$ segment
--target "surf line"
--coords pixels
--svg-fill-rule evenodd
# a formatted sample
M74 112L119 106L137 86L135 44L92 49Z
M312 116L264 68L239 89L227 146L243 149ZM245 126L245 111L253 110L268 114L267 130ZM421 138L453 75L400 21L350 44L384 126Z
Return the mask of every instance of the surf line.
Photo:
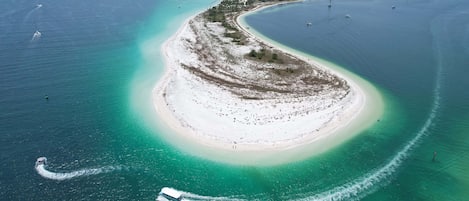
M36 162L35 167L36 170L39 175L45 178L59 181L76 178L78 177L95 175L105 173L121 170L124 168L120 166L107 166L98 168L94 168L84 169L76 171L59 173L57 172L53 172L46 169L47 158L45 157L39 157Z

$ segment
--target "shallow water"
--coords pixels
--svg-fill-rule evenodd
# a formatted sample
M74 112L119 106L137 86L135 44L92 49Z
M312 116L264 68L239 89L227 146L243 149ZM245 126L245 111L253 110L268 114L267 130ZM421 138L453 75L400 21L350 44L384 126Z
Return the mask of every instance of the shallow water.
M250 16L246 20L251 27L280 43L338 64L375 84L386 95L386 114L375 126L340 146L324 154L301 162L269 167L234 166L218 163L192 156L172 146L159 137L159 132L167 132L155 125L156 118L151 110L150 92L163 68L158 46L175 31L185 18L215 3L209 0L159 1L101 1L92 5L81 1L12 1L4 2L0 8L0 93L1 144L0 198L7 200L154 200L162 187L167 186L191 193L186 196L195 199L212 199L216 197L267 200L312 199L332 195L348 199L381 200L463 200L468 197L469 179L467 175L469 164L469 92L465 89L469 82L465 77L469 63L469 3L461 0L443 1L410 0L386 1L334 1L331 10L327 9L327 1L310 1L275 7ZM46 169L52 173L68 173L110 167L126 167L116 170L58 181L43 178L36 171L33 164L38 156L49 157ZM41 37L32 40L36 30L40 31ZM436 162L431 160L436 150Z

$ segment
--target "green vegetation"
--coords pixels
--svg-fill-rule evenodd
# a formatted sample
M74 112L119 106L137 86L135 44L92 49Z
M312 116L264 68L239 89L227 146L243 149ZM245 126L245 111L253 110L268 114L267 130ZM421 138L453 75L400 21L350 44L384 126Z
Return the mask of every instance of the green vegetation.
M274 53L272 55L272 60L277 60L278 58L278 54Z
M279 54L271 50L269 50L264 48L258 51L254 50L249 51L251 52L247 54L247 58L254 59L256 59L262 61L273 63L277 63L282 64L284 63L282 59L280 58Z
M249 54L250 57L256 58L257 56L257 52L255 50L251 50Z
M256 3L259 2L274 2L289 1L287 0L247 0L245 5L242 1L238 0L222 0L218 5L211 8L206 11L205 16L209 21L214 22L226 22L227 15L233 14L250 8Z
M234 25L230 23L228 19L233 17L237 13L241 11L245 8L244 4L238 0L223 0L220 4L207 10L204 14L204 16L208 21L213 22L220 22L226 30L224 37L232 38L232 41L240 45L244 45L244 39L245 39L243 35Z
M208 21L213 22L220 22L226 30L225 37L232 38L232 41L239 45L245 45L245 38L241 32L232 24L234 19L233 19L235 15L243 10L249 9L257 2L264 2L287 1L285 0L247 0L245 5L241 0L222 0L218 5L211 8L206 11L203 15Z
M273 69L273 72L278 75L281 76L286 76L290 74L293 74L298 72L300 71L295 69L289 68L288 67L284 69Z
M223 0L220 4L209 9L207 11L204 15L209 21L214 22L220 22L225 26L230 26L227 22L227 15L236 13L242 11L245 7L243 3L238 0ZM247 4L246 6L250 5L251 4Z

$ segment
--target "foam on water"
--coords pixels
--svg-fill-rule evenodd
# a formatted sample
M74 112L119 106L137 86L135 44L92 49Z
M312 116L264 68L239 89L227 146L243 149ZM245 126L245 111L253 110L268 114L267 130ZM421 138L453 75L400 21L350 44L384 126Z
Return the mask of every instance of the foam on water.
M71 179L84 176L88 176L111 172L120 170L124 169L120 166L108 166L97 168L93 168L85 169L69 172L65 172L61 173L55 172L50 171L45 168L47 159L44 157L40 157L36 163L36 164L35 168L39 175L40 175L45 178L55 180L60 180L58 181L64 180ZM44 163L37 163L41 160L39 159L44 159Z
M41 4L37 4L35 7L26 14L23 20L23 24L27 21L28 21L32 14L36 11L42 8L44 6Z

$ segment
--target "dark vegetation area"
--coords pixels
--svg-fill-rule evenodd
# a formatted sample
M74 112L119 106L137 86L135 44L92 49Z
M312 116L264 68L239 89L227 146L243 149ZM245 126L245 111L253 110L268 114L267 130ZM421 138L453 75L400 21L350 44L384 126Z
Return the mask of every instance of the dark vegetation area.
M288 1L286 0L247 0L245 4L237 0L222 0L220 4L211 8L206 11L203 15L208 21L213 22L220 22L225 29L226 29L225 36L226 37L232 38L232 41L239 45L245 45L245 37L236 27L233 23L235 19L232 19L243 10L248 10L253 7L255 3L264 2L271 2Z
M281 54L274 51L263 48L264 49L258 50L260 51L252 50L250 52L247 56L248 59L255 59L266 62L272 63L276 63L283 64L284 62L281 58Z
M310 64L288 53L269 46L261 41L253 42L250 39L236 22L236 18L244 11L253 9L256 6L268 5L282 0L248 0L245 4L237 0L223 0L220 4L207 10L200 17L205 19L196 23L202 23L193 27L196 34L200 25L210 29L213 23L217 23L216 30L205 33L201 30L200 38L195 40L194 50L198 55L200 60L204 62L204 68L195 67L181 63L181 66L192 74L227 90L244 99L256 100L261 99L274 99L283 94L290 94L287 96L301 97L314 95L326 89L337 88L343 90L348 90L348 86L346 82L319 69L312 68ZM261 76L254 79L231 69L239 66L247 68L253 72L262 72ZM243 55L244 59L238 57L241 55L232 56L228 48L232 48L237 45L248 47L251 49ZM226 38L220 38L218 34L221 25L224 29L222 33ZM211 51L212 45L216 47L217 51ZM217 60L220 55L224 59ZM242 61L246 59L256 62ZM245 66L240 62L247 62ZM227 37L232 40L226 40Z

